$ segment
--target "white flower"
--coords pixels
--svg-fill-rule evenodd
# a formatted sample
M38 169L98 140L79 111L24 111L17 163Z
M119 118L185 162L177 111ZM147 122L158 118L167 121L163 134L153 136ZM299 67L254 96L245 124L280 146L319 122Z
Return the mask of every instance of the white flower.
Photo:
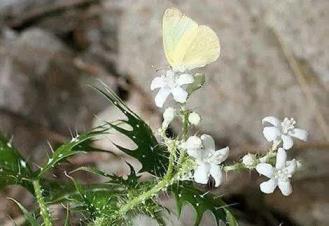
M175 118L176 110L174 108L170 107L169 107L164 111L163 116L164 120L162 124L162 128L166 129L173 120Z
M256 163L257 163L257 159L255 155L249 153L247 154L242 158L242 162L245 167L249 169L253 169L251 168L255 167Z
M260 184L261 191L268 194L273 192L277 186L278 186L281 191L283 195L287 196L292 193L292 189L290 179L296 170L297 166L296 160L294 159L290 161L286 161L287 156L286 152L283 148L279 148L276 159L276 163L275 167L267 163L259 163L256 167L257 172L271 179Z
M151 90L158 89L159 89L159 91L155 98L155 102L158 107L162 107L167 98L172 93L174 100L180 103L185 103L187 99L188 95L187 91L183 88L181 87L184 85L193 83L194 79L192 75L184 73L184 74L179 75L175 74L175 72L171 70L168 70L165 76L158 77L154 78L151 84Z
M296 121L292 118L291 119L285 118L281 123L276 117L270 116L266 117L262 120L263 124L267 123L271 125L269 126L264 127L263 132L264 135L266 139L270 142L279 143L282 139L283 144L283 148L286 150L290 149L293 145L293 141L292 137L298 138L299 139L305 141L307 140L308 132L304 130L299 128L295 128Z
M193 112L189 114L188 119L189 122L194 125L198 125L201 119L199 115L200 114L195 113L197 112Z
M203 184L207 184L210 176L212 176L215 181L215 186L218 187L222 183L223 179L222 170L220 164L227 159L229 152L229 148L227 147L219 150L215 150L215 144L214 139L210 136L205 134L200 137L193 136L188 139L184 145L187 150L187 153L196 160L197 167L194 171L194 180L198 183Z

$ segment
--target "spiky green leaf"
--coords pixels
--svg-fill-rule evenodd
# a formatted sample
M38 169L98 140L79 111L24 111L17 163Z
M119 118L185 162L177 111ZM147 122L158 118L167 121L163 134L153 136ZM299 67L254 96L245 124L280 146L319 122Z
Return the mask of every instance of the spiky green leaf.
M109 123L110 126L116 130L121 133L130 138L137 146L136 150L131 150L123 147L119 145L115 144L120 150L137 159L141 162L142 166L141 172L148 172L157 176L160 176L164 174L166 170L168 162L167 152L164 146L159 145L150 127L135 113L129 108L125 104L113 91L106 87L104 87L104 90L97 88L96 89L100 92L120 110L127 118L126 120L121 120L121 122L129 125L133 129L127 129L120 126L115 123Z
M205 193L195 188L191 182L185 181L187 182L181 182L177 185L173 185L169 190L174 194L176 201L177 210L179 215L181 214L183 206L187 204L191 204L195 210L196 214L195 225L199 225L203 215L206 211L210 211L214 215L218 226L220 221L221 221L230 226L237 226L238 224L234 217L229 210L226 205L220 198L213 195L209 193Z
M189 95L193 92L199 89L204 85L205 81L205 75L202 73L196 73L194 76L194 82L191 84L187 86L187 91Z
M12 198L7 198L10 200L14 202L20 209L24 216L25 220L27 224L23 224L26 225L34 226L38 226L40 225L37 221L37 220L36 216L32 213L31 213L20 203L16 200Z
M100 126L102 127L98 127L91 131L77 136L67 143L63 144L52 153L44 167L43 166L38 174L39 177L49 170L50 169L54 167L61 162L66 160L68 158L79 153L84 153L90 151L97 150L93 148L92 149L91 144L97 136L102 135L107 133L107 129L109 129L104 126Z
M32 173L29 165L7 139L0 134L0 189L8 185L18 184L25 187L31 191L32 189L31 183L29 181Z

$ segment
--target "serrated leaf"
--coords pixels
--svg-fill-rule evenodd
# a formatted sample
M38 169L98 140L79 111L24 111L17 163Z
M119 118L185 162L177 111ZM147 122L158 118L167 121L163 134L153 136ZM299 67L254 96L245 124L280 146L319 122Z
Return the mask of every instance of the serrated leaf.
M128 165L130 168L130 173L125 180L124 178L111 174L109 174L103 171L98 169L95 167L80 167L73 171L72 172L80 171L84 171L92 173L98 176L100 176L108 178L110 180L106 183L109 184L117 184L123 186L134 187L139 183L138 180L140 177L141 176L137 176L135 171L133 167L128 163Z
M0 135L0 189L8 185L18 184L25 187L31 191L33 190L31 184L28 180L31 178L32 172L30 167L28 164L18 152L10 143L7 139Z
M209 193L204 193L195 188L191 182L180 182L179 185L174 185L167 190L172 192L175 196L178 215L180 215L185 204L191 204L196 212L196 216L195 225L199 225L203 215L206 211L210 211L215 217L218 226L220 221L222 221L230 226L236 226L238 225L234 217L228 209L226 204L219 198Z
M121 122L129 125L133 129L126 129L117 125L114 123L108 123L111 127L130 138L138 147L134 150L127 149L119 145L115 144L120 150L137 159L141 162L142 166L141 172L148 172L154 175L159 176L163 175L166 170L168 162L167 152L164 146L159 145L150 127L135 113L129 108L125 104L115 93L106 87L104 87L105 91L98 88L95 88L100 92L118 108L127 118L126 120L121 120Z
M112 184L102 184L94 185L94 189L91 185L83 185L77 182L74 178L70 177L74 185L76 191L67 196L66 195L66 200L73 204L72 210L77 210L87 216L87 219L95 221L96 217L105 216L110 217L118 208L118 204L121 199L126 196L126 192L119 183L115 186Z
M52 204L64 202L70 202L71 200L75 200L78 195L79 197L79 193L77 189L75 184L71 181L55 181L43 179L42 178L41 183L43 190L43 194L47 203ZM88 192L94 192L103 191L109 193L116 193L123 192L125 191L123 187L119 184L109 183L101 183L103 184L98 184L78 185L80 186L82 190L84 190Z
M7 198L12 201L19 207L22 212L27 223L29 223L29 225L34 226L38 226L40 225L37 221L35 216L31 213L20 203L16 200L12 198Z
M70 141L69 142L62 145L53 152L45 166L41 168L40 172L38 174L39 177L50 169L54 167L61 162L67 159L67 158L79 153L84 153L86 152L95 150L95 149L91 147L91 144L97 136L108 133L107 132L108 128L107 128L103 126L96 128L90 132L85 133L78 136L74 138Z
M194 82L192 84L188 85L187 90L187 91L189 95L193 92L199 89L204 85L205 81L205 75L202 73L196 73L194 76Z

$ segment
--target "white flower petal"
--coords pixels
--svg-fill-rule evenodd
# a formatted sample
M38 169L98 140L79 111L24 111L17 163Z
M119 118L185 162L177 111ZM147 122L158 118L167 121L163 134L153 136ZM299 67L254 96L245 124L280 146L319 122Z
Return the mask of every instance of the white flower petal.
M171 91L175 100L180 103L185 103L188 96L188 94L184 89L180 87L177 87L171 90Z
M164 85L165 87L165 82L163 77L157 77L153 79L151 83L151 90L152 90L163 87Z
M285 150L289 150L293 145L293 140L290 136L286 135L281 135L281 138L283 142L283 147Z
M294 158L293 160L289 161L286 162L286 168L288 172L288 174L292 175L293 174L294 174L297 168L297 162Z
M186 149L201 149L202 147L202 142L200 138L196 136L190 136L186 141L184 144L186 145L184 145Z
M164 128L168 127L168 126L174 119L176 114L176 110L174 108L170 107L169 107L164 111L163 116L164 120L163 122L163 126Z
M263 132L263 134L267 141L271 142L277 139L281 134L280 130L278 128L274 127L264 127Z
M200 163L196 169L195 168L194 174L194 178L195 182L202 184L207 184L209 176L210 165L207 163Z
M286 162L287 156L286 152L283 148L279 148L277 153L276 160L276 166L274 166L278 169L282 169L286 166Z
M267 194L272 193L273 193L273 192L275 189L277 185L277 183L275 179L270 179L270 180L263 182L260 184L260 190L265 193Z
M216 151L215 152L212 159L215 160L214 164L219 164L226 160L228 158L229 152L229 147L225 147L225 148L220 149Z
M194 77L192 75L188 74L181 74L177 80L176 79L177 84L181 86L182 85L190 84L194 82Z
M188 155L198 160L202 161L203 157L202 159L203 156L202 155L202 150L200 149L187 149L187 151Z
M170 90L165 88L160 88L160 89L158 93L155 98L155 100L156 106L161 108L166 100L169 94L170 94Z
M209 151L209 150L214 151L215 151L215 142L213 138L210 135L204 134L200 137L202 141L202 143L205 149Z
M305 130L297 128L295 128L291 131L289 131L289 135L297 138L304 141L307 141L308 136L308 132Z
M273 169L272 165L271 165L267 163L259 163L256 167L257 172L269 178L271 178L273 174Z
M211 164L210 169L210 175L212 176L215 181L215 187L217 187L222 184L223 180L223 176L222 171L220 166L215 164Z
M175 76L175 72L172 70L167 70L166 75L166 77L173 78Z
M280 120L273 116L268 116L264 118L263 117L262 124L268 123L276 127L278 127L280 124Z
M292 192L292 187L290 181L285 181L279 180L278 182L278 186L281 191L283 195L287 196L291 194Z

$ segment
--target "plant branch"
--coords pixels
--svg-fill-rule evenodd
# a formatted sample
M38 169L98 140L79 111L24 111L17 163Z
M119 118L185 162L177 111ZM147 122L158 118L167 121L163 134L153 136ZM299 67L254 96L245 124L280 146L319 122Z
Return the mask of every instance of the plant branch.
M38 179L37 179L33 181L33 185L37 201L39 205L40 209L40 213L44 221L45 226L53 226L52 220L48 209L46 204L42 195L42 191L40 183Z

